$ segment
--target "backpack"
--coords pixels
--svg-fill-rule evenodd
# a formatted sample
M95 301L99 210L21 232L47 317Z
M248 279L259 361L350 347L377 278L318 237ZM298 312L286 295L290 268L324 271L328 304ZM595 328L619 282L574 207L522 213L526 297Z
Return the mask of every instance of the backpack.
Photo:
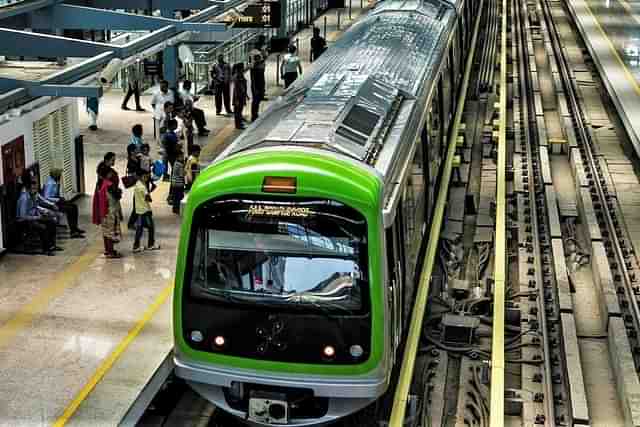
M162 178L165 172L165 168L164 163L160 160L155 160L152 165L151 169L154 179L158 179Z

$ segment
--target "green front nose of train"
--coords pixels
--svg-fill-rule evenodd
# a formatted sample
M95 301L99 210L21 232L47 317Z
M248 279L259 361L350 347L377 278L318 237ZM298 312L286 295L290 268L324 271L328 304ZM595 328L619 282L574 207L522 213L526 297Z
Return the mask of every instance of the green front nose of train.
M341 158L307 152L266 150L231 157L206 169L192 188L184 214L178 258L174 304L174 334L176 354L184 361L230 370L249 370L271 376L310 375L344 380L348 378L387 375L390 356L386 296L382 258L381 182L372 172Z

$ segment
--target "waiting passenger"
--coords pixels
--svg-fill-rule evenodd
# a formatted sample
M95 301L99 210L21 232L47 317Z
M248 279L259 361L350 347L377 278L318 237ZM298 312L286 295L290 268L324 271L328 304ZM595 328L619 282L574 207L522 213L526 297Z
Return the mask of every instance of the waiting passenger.
M173 213L178 214L180 213L180 204L184 196L185 177L184 166L184 156L182 146L178 144L176 151L176 159L173 166L171 178L171 191L172 197L171 197L173 209L172 208Z
M209 131L206 127L206 120L205 116L204 111L200 109L195 107L194 104L199 100L199 96L194 96L191 94L192 82L189 80L185 80L182 86L183 88L180 92L180 96L186 109L190 107L190 112L196 125L198 129L198 135L205 136L209 134Z
M134 186L137 181L140 168L140 160L136 145L130 144L127 149L128 158L126 168L126 176L122 178L125 188L130 188ZM135 225L137 218L135 211L135 199L134 197L132 210L128 222L128 229L132 230L135 229Z
M228 114L232 114L230 103L230 86L232 78L232 71L230 66L224 60L224 55L218 55L218 62L211 68L211 88L213 91L215 96L216 114L221 116L222 112L223 100L226 113Z
M173 92L169 88L169 84L166 80L160 81L160 90L154 94L151 103L154 113L154 118L158 124L162 123L165 106L167 102L174 104L175 100Z
M318 59L322 53L326 50L327 46L326 41L323 37L320 36L320 29L316 27L313 27L313 37L311 38L311 42L312 60L314 61Z
M234 65L232 74L234 86L233 91L233 100L235 123L236 129L244 129L245 127L243 123L244 119L242 115L243 111L248 99L247 90L247 82L244 76L244 63L240 62Z
M289 45L288 49L288 53L284 56L282 65L281 66L281 77L284 79L285 89L289 87L297 78L298 74L302 75L302 70L300 58L296 54L297 49L295 45Z
M156 244L155 239L155 230L151 206L150 204L152 200L147 186L151 176L147 173L140 172L140 176L135 188L135 196L136 212L138 216L133 251L135 253L141 252L140 242L144 229L147 228L148 232L148 246L144 249L153 250L160 249L160 245Z
M98 128L97 123L99 112L99 98L95 97L86 98L86 109L90 119L89 122L90 123L89 128L92 131L97 131Z
M120 239L120 222L122 218L120 202L122 194L116 183L116 178L111 168L101 165L99 172L101 178L100 187L94 196L94 211L93 216L95 224L100 225L103 235L104 253L107 258L120 258L121 256L119 252L115 250L115 245Z
M78 209L75 204L66 200L61 196L60 183L62 170L58 168L55 168L51 170L43 189L43 197L48 201L55 205L59 210L65 214L70 230L70 238L84 238L84 230L78 229Z
M29 227L37 231L40 237L43 253L50 256L54 255L53 251L63 250L56 245L56 225L54 221L41 213L38 209L36 201L38 193L37 183L34 183L24 186L17 203L17 208L16 217L18 223L24 227Z
M129 142L130 146L132 143L137 149L139 151L141 147L144 142L142 137L143 135L143 127L141 124L137 124L132 127L132 134Z
M116 160L116 154L113 152L107 152L104 156L102 161L98 164L96 170L97 178L97 182L95 192L100 188L101 181L104 173L100 173L101 169L105 167L110 170L114 176L114 181L119 183L119 176L117 172L114 168Z
M150 156L150 145L145 143L142 145L141 152L139 158L139 166L141 170L150 173L151 171L152 160Z
M177 127L177 122L174 118L168 121L168 128L166 133L164 133L161 142L164 152L164 157L165 171L163 179L165 181L169 181L170 177L168 170L169 164L172 168L176 158L176 148L178 145L178 138L176 133Z
M265 97L266 90L265 69L265 59L260 51L253 49L252 62L250 73L251 79L251 95L252 99L251 106L251 122L255 121L259 115L259 109L260 103Z
M201 152L201 147L198 145L194 145L191 151L191 155L189 156L185 165L185 191L189 191L195 180L200 171L199 159Z

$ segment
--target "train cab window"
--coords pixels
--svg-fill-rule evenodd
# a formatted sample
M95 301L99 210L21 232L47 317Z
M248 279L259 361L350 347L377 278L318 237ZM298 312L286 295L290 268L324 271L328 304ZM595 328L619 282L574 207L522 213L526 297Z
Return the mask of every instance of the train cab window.
M357 313L368 311L367 264L367 232L365 220L357 211L334 201L301 201L291 202L259 200L228 199L211 201L199 209L194 218L192 244L191 269L185 278L191 282L190 295L195 298L233 304L260 306L276 306L283 309Z

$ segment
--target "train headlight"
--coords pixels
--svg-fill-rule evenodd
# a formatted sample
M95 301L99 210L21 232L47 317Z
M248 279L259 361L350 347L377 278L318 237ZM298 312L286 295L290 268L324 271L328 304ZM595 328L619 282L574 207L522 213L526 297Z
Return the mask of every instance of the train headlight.
M352 345L350 348L350 355L355 358L358 358L362 356L364 352L362 347L359 345Z
M202 342L204 338L202 332L197 330L195 330L191 332L191 336L190 336L192 341L198 343Z
M323 356L328 359L332 359L335 355L335 348L332 346L328 345L324 347L323 352Z
M216 336L214 339L214 344L217 348L221 348L225 346L226 341L224 337L222 336Z

